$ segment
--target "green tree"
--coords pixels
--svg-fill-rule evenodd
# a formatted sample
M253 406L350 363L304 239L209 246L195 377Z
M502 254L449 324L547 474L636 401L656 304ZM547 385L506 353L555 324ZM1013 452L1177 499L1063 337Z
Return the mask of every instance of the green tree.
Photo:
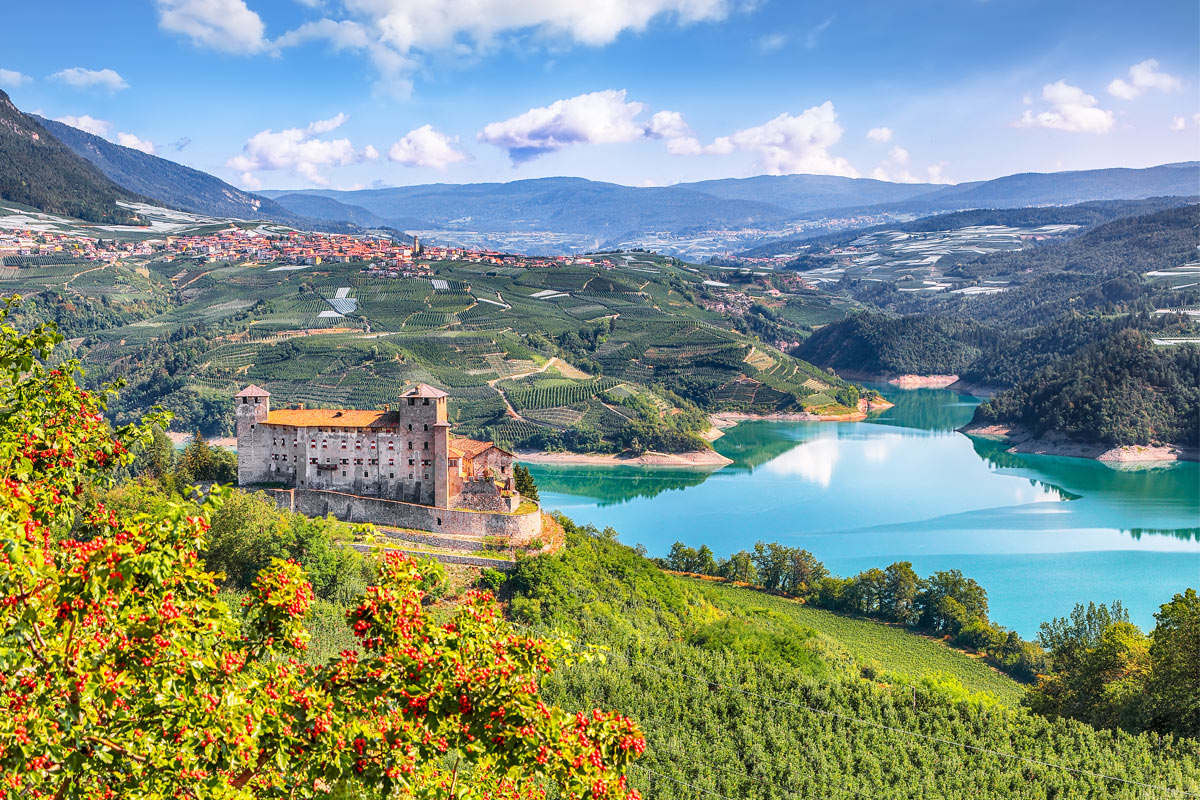
M906 625L912 625L917 621L916 600L921 584L921 580L913 568L911 562L906 561L894 563L885 569L885 586L882 603L882 613L888 619Z
M540 500L537 485L530 472L527 468L520 464L514 464L513 469L513 475L517 492L524 498L537 502Z
M1175 595L1169 603L1162 605L1156 616L1156 623L1150 648L1151 674L1148 689L1149 712L1155 728L1181 735L1200 739L1200 600L1195 589L1189 588L1185 592Z

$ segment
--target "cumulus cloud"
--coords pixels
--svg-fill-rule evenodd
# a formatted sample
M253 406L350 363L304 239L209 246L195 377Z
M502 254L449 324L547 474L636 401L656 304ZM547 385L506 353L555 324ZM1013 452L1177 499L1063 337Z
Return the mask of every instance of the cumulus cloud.
M902 147L897 145L890 150L887 158L872 170L871 176L877 180L905 183L920 183L922 179L913 174L908 167L911 158L909 152Z
M647 131L647 137L664 140L668 152L674 155L697 155L705 152L705 148L701 145L684 119L681 113L674 111L659 111L652 116Z
M94 118L89 115L73 116L75 115L66 115L55 119L57 121L95 135L105 137L112 126L110 122L103 120Z
M17 88L32 81L31 77L18 71L0 68L0 86L11 88Z
M118 132L117 137L117 143L123 146L141 151L148 154L155 154L155 149L154 144L148 140L142 139L133 134L125 132Z
M268 48L268 43L264 36L265 26L258 14L250 9L243 0L156 0L159 16L159 26L164 30L186 36L196 45L230 53L245 54L260 52Z
M1148 59L1129 67L1129 81L1119 77L1109 83L1106 90L1113 96L1127 100L1133 100L1148 90L1177 91L1183 86L1178 77L1158 71L1159 64L1156 59Z
M1078 88L1060 80L1043 86L1042 99L1050 104L1050 108L1036 113L1027 109L1016 123L1020 127L1040 127L1070 132L1105 133L1114 127L1114 116L1112 111L1099 108L1095 97Z
M91 70L79 67L74 67L58 71L49 77L77 89L86 89L99 88L114 92L129 88L129 85L120 74L111 69Z
M625 31L643 31L654 19L668 19L682 25L724 19L736 5L732 0L515 0L356 0L339 5L338 13L306 24L279 38L273 45L284 47L315 39L326 39L337 49L348 49L366 54L380 74L382 82L395 85L394 93L405 93L409 87L408 75L417 64L416 53L441 52L469 55L493 48L498 41L545 42L598 46L610 43ZM241 0L182 0L189 5L244 5ZM256 16L257 40L261 41L261 23Z
M276 132L269 129L261 131L247 141L241 154L228 160L225 165L242 173L242 184L250 189L259 182L255 172L275 170L289 170L318 185L328 185L329 181L318 170L323 167L348 165L378 158L378 153L371 145L361 150L355 149L348 138L329 140L317 138L313 133L332 129L327 127L333 120L315 122L304 128L292 128Z
M867 138L873 141L883 143L889 142L893 135L893 131L889 128L885 126L870 129L867 133Z
M429 167L440 170L446 169L449 165L463 161L467 158L466 154L457 149L457 137L449 137L427 124L409 132L401 139L393 143L388 153L389 160L411 167Z
M741 130L716 140L706 150L713 153L725 153L739 150L756 153L760 169L771 174L807 173L857 177L858 173L846 159L832 155L828 150L841 139L843 130L839 124L832 102L828 101L794 116L784 113L762 125Z
M1183 131L1186 127L1186 118L1179 116L1173 118L1173 120L1170 126L1170 130L1175 131Z
M603 90L556 101L548 106L535 108L506 120L487 124L477 135L478 140L505 149L513 161L518 163L577 144L604 144L634 141L648 135L648 127L635 119L646 109L643 103L626 101L626 90Z

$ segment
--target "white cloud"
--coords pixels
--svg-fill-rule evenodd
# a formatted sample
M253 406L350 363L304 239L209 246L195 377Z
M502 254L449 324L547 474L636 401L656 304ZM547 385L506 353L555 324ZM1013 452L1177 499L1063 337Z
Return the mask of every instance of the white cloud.
M1147 90L1154 89L1162 91L1177 91L1183 86L1178 77L1158 71L1159 64L1156 59L1147 59L1130 67L1128 81L1118 77L1108 84L1107 91L1112 95L1127 100L1135 99Z
M510 119L486 125L477 135L478 140L505 149L514 162L521 162L577 144L604 144L634 141L648 135L648 127L635 119L645 108L643 103L626 101L626 90L604 90L557 101L545 107L534 108Z
M307 126L305 130L308 135L317 135L329 132L338 128L347 121L348 116L343 113L339 112L335 117L325 120L314 121Z
M828 149L840 139L844 130L837 123L836 113L831 102L827 101L795 116L785 113L762 125L742 130L716 140L706 150L713 153L725 153L737 150L752 152L758 156L760 168L771 174L806 173L857 177L858 173L845 159L831 154Z
M305 24L274 42L282 47L316 39L328 39L336 49L351 49L366 54L394 94L405 94L410 88L408 76L418 63L414 53L447 52L462 57L488 50L501 41L528 49L531 43L572 44L599 46L611 43L622 33L643 31L654 19L669 19L681 25L724 19L735 6L735 0L352 0L343 4L338 18L329 17ZM188 5L238 5L245 11L243 0L182 0ZM261 24L256 15L257 37L261 38ZM161 3L179 4L181 0L157 0Z
M647 130L647 137L665 140L667 152L674 155L697 155L703 153L705 149L693 133L680 112L672 111L659 111L653 115Z
M242 188L251 191L256 191L262 188L262 183L254 173L250 172L245 172L241 175L240 182Z
M76 116L70 115L59 117L55 119L57 121L95 135L100 136L106 136L111 127L111 123L107 121L94 118L89 115Z
M889 142L893 135L893 131L888 127L882 126L870 129L867 133L867 138L873 141L883 143Z
M821 34L831 26L835 18L834 16L830 16L822 22L810 29L805 36L804 45L806 49L812 49L816 47Z
M938 184L946 184L951 183L950 179L945 176L944 171L945 167L948 166L948 162L943 161L936 164L930 165L927 169L927 178L928 182Z
M18 71L0 68L0 86L12 88L17 88L32 81L31 77Z
M1099 108L1095 97L1077 87L1060 80L1043 86L1042 99L1050 104L1052 108L1035 113L1027 109L1015 124L1022 127L1040 127L1070 132L1105 133L1114 127L1114 116L1112 111Z
M123 146L141 151L148 154L155 154L155 148L151 141L142 139L133 134L125 132L118 132L117 137L117 143Z
M185 35L191 39L194 44L225 52L244 54L260 52L268 48L268 44L264 37L265 26L258 14L250 9L243 0L155 0L159 13L159 26L164 30Z
M1186 127L1186 118L1179 116L1174 118L1170 126L1170 130L1175 131L1183 131Z
M919 183L923 180L915 175L907 168L910 161L910 153L905 149L897 145L890 150L887 158L880 162L878 166L873 169L871 175L877 180L905 183Z
M457 137L452 138L436 130L427 124L409 132L401 139L393 143L388 153L389 160L411 167L429 167L440 170L446 169L449 165L463 161L467 158L466 154L456 148Z
M129 88L129 84L115 71L111 69L91 70L79 67L72 67L50 75L51 79L56 80L78 89L101 88L113 92Z
M348 165L378 158L378 152L370 146L358 151L347 138L328 140L316 138L312 134L338 119L316 122L305 128L293 128L275 132L269 129L261 131L247 141L241 154L227 160L226 166L242 172L242 184L248 188L259 181L254 172L272 170L290 170L317 185L326 185L330 182L319 171L320 167Z
M770 53L778 50L788 43L789 39L788 34L777 32L758 37L754 42L757 49L763 53Z

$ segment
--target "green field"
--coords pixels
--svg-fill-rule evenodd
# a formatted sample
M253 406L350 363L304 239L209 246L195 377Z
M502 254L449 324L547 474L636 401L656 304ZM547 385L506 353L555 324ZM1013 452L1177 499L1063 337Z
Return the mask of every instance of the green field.
M979 660L937 641L882 622L856 618L807 606L798 602L751 589L697 579L681 579L698 586L700 590L714 605L736 615L753 619L765 628L784 632L793 625L808 628L836 642L860 663L877 662L884 672L915 681L937 672L952 675L971 691L991 693L1010 705L1018 702L1023 686Z

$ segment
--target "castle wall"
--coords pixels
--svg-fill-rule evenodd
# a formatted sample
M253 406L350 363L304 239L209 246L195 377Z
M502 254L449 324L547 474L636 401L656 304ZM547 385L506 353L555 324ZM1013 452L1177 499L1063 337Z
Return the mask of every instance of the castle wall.
M334 491L298 488L276 492L276 502L279 507L312 516L332 515L344 521L451 534L506 537L514 544L525 544L542 534L542 517L540 509L521 514L441 508L372 497L366 497Z

